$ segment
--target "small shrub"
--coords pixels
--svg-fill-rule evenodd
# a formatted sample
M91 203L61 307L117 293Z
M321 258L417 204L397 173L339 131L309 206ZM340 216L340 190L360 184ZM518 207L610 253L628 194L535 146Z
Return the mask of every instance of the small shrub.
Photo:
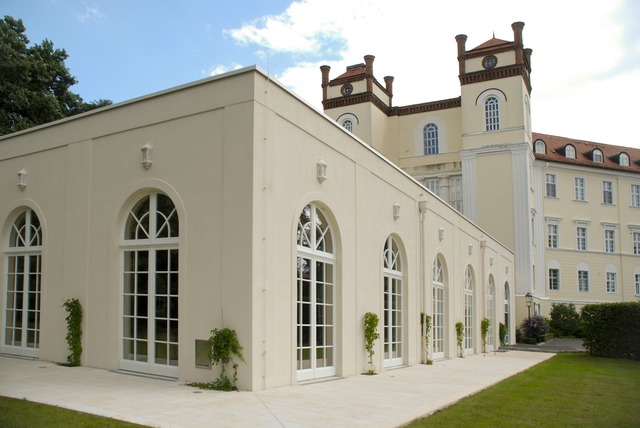
M459 356L463 358L463 351L464 329L464 324L461 322L457 322L455 326L456 328L457 343L459 350Z
M372 312L366 312L363 318L364 325L365 347L368 357L368 368L365 373L370 375L375 373L375 367L372 358L375 353L374 348L374 343L380 336L377 329L379 324L379 319L378 315Z
M554 303L551 307L550 316L550 322L549 322L552 332L557 336L576 336L579 332L580 316L577 311L575 305L572 303L568 304L562 303L558 304Z
M483 344L484 351L486 352L486 340L487 336L490 326L490 320L487 318L483 318L482 322L481 323L481 332Z
M431 329L431 316L422 312L421 311L420 317L421 329L421 333L424 339L425 352L426 364L429 365L433 363L429 358L429 341Z
M546 319L539 315L535 315L530 318L525 318L522 322L519 328L522 337L533 338L537 338L544 335L550 331L549 325Z
M233 373L232 380L225 375L225 366L231 362L234 355L241 361L244 362L242 354L242 347L239 342L235 331L227 328L222 329L215 329L211 331L211 335L208 342L210 350L209 358L212 365L221 365L221 372L219 377L211 385L211 389L229 391L237 389L235 385L237 381L237 372L238 364L234 362L232 363Z
M507 336L507 332L505 324L501 323L499 325L499 329L500 341L502 346L506 346L508 341Z

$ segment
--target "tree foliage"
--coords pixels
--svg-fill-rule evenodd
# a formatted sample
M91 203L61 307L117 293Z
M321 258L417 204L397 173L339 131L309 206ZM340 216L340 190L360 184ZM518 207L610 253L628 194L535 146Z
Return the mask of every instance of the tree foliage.
M550 318L550 326L554 334L558 336L571 336L576 335L579 331L579 324L580 316L577 311L575 305L572 303L568 304L562 303L555 303L551 305Z
M72 93L69 88L78 82L70 73L65 64L68 55L64 49L55 49L53 43L46 39L39 44L28 46L30 42L25 33L26 29L21 19L5 16L0 22L0 135L11 133L107 105L112 103L108 100L100 100L86 103L78 94Z

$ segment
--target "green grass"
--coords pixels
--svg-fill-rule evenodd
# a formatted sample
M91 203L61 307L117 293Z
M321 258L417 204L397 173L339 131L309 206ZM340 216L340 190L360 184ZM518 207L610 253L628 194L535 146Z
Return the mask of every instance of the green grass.
M7 428L21 428L44 427L50 428L87 427L98 427L102 428L107 427L119 428L130 427L142 427L138 425L61 408L23 400L4 397L0 397L0 427Z
M457 403L409 426L413 428L426 427L640 427L640 361L593 357L586 354L558 354L550 359L522 373Z

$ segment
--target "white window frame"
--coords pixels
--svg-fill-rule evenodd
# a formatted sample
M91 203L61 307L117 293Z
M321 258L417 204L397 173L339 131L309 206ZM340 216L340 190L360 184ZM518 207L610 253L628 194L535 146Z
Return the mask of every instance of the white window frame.
M631 231L632 237L632 250L634 255L640 255L640 231L636 230Z
M576 152L575 147L571 145L567 145L565 148L565 158L574 159L576 158Z
M585 293L590 291L590 274L588 269L582 269L578 267L577 275L578 287L578 292Z
M544 141L540 139L537 139L534 143L534 152L537 154L546 154L546 145Z
M463 214L463 192L462 185L463 185L461 176L455 176L449 178L450 193L449 202L451 206L459 212Z
M336 249L331 224L325 212L315 203L310 203L299 213L297 230L296 277L296 343L296 356L295 361L298 381L302 381L333 376L336 374L336 343L337 314L336 301L337 293L336 268L337 260L335 255ZM323 358L318 358L319 353Z
M580 251L587 251L588 239L588 230L586 225L582 224L578 224L576 227L576 249Z
M177 377L179 364L179 302L180 298L179 241L179 220L175 204L170 197L160 192L152 192L136 199L127 212L127 216L124 220L120 246L122 267L121 272L121 295L122 302L120 312L120 369L165 376ZM160 197L165 198L172 204L166 208L174 207L169 213L164 213L158 202ZM156 270L158 261L166 251L167 265L166 270ZM147 298L147 311L138 309L138 302ZM144 202L148 197L148 208L138 212L134 211ZM162 277L166 280L166 291L162 292L158 285ZM157 351L166 346L166 358L158 357ZM146 252L147 262L139 263L139 257ZM156 329L164 321L167 332ZM146 278L146 284L139 283L141 275ZM146 337L139 335L144 329L146 323ZM136 303L135 307L127 304L128 300ZM145 353L139 351L146 342ZM133 348L124 345L129 342ZM172 280L178 282L173 287ZM130 328L125 328L129 324Z
M384 367L391 367L398 366L403 364L403 338L404 330L403 326L404 308L403 262L402 257L398 243L391 235L386 240L383 252L383 275L384 281L383 294L383 309L384 313L382 325L383 359Z
M430 155L439 154L439 137L438 126L434 123L430 123L425 125L423 131L424 155Z
M638 208L640 208L640 184L631 184L630 189L631 207Z
M615 253L616 245L616 237L615 230L614 228L606 227L604 233L604 251L607 253Z
M495 319L495 303L494 299L495 291L495 283L493 275L489 275L488 287L487 296L487 317L489 320L489 328L486 339L487 349L488 353L494 349L494 341Z
M598 149L594 149L592 153L592 158L594 162L603 163L604 161L604 159L602 151Z
M474 278L470 267L468 266L465 271L464 286L464 351L470 353L474 353Z
M614 190L613 183L614 182L606 180L602 181L602 203L606 205L613 205L615 201L614 200Z
M585 178L581 177L574 177L574 197L576 201L585 201L586 199L586 182Z
M617 273L608 271L606 273L606 292L609 294L616 294L617 292Z
M27 357L38 357L41 332L41 304L43 271L42 270L43 235L42 222L33 210L26 208L18 213L11 224L5 249L5 281L2 336L0 344L0 352Z
M560 269L558 268L549 268L548 272L549 290L558 291L560 290Z
M619 154L619 165L622 166L627 166L627 168L630 164L630 159L628 154L623 152Z
M484 100L484 111L485 127L485 131L495 131L500 130L500 101L497 96L491 95Z
M445 329L446 315L446 290L444 265L440 257L435 257L433 265L432 283L433 289L433 302L432 325L432 335L433 359L441 359L445 357L446 341Z
M545 174L545 182L546 196L549 197L553 198L557 198L557 176L554 174Z
M635 292L636 296L640 296L640 273L637 273L633 276L635 276Z
M547 225L547 247L556 249L559 248L559 224L549 223Z

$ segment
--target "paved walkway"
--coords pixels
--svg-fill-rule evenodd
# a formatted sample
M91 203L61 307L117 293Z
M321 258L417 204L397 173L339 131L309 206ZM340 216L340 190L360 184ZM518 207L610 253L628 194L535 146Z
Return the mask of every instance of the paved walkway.
M506 349L511 350L530 351L537 352L565 353L587 352L583 345L583 339L575 338L557 338L546 342L539 343L535 345L522 344L520 343L508 346Z
M215 426L220 427L396 427L432 413L465 397L525 370L551 357L552 353L508 351L477 355L440 361L431 366L417 365L384 372L374 376L354 376L304 385L290 386L255 392L230 392L204 391L189 387L180 382L155 379L83 367L69 368L51 363L0 356L0 395L49 404L150 426L169 427Z

